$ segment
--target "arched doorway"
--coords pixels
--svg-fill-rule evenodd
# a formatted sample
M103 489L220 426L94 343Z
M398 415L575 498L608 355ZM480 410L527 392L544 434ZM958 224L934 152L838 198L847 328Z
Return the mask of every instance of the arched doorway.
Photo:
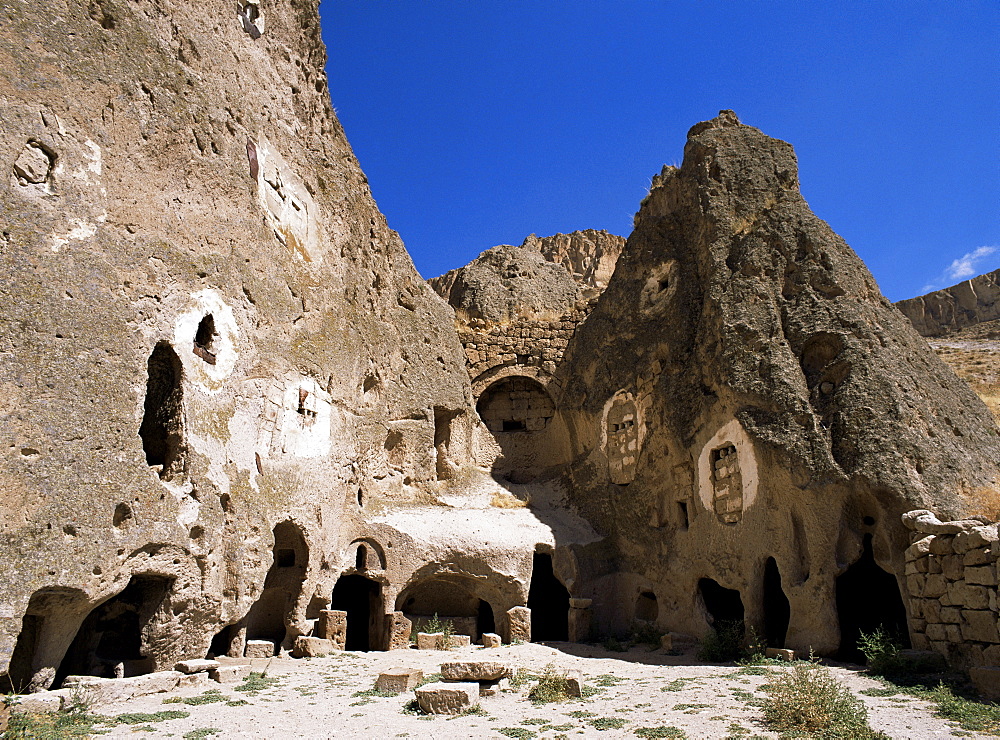
M700 595L713 627L718 632L728 628L737 632L739 639L743 638L745 626L744 620L745 612L741 596L739 590L724 588L714 580L709 578L701 578L698 585Z
M412 584L402 591L397 600L397 609L403 612L413 625L415 631L421 631L427 623L436 618L449 623L454 634L468 635L473 641L480 640L483 632L495 632L495 619L492 605L480 596L476 585L471 579L452 576L427 578Z
M554 575L552 557L550 553L536 553L533 557L533 565L527 605L531 612L531 631L532 641L567 641L568 637L569 592Z
M521 484L531 482L543 468L553 464L552 438L546 430L555 413L554 403L543 385L534 379L525 376L513 375L499 379L484 389L477 403L477 412L501 448L502 457L495 465L494 473L512 483Z
M353 574L340 577L333 590L331 601L331 609L347 612L347 620L345 649L352 651L366 651L383 649L382 625L384 612L381 585L377 582L360 575Z
M841 633L841 641L838 656L841 660L863 663L865 658L858 648L858 641L862 632L869 634L880 628L889 633L905 647L909 647L909 640L905 609L896 578L878 566L874 558L871 533L864 535L862 556L836 580L836 601Z

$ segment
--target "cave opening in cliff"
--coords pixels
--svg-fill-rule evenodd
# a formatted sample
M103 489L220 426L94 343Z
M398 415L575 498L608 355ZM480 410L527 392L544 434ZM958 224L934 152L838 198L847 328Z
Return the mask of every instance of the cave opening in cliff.
M476 633L476 639L481 641L483 633L496 633L495 618L492 607L487 601L480 599L477 610Z
M652 592L647 591L639 594L635 602L634 615L635 619L650 622L654 622L658 619L659 609L657 596Z
M552 554L536 552L533 557L533 564L527 604L531 612L531 631L532 641L568 641L569 594L565 586L554 575Z
M783 648L790 619L790 607L789 602L782 588L781 575L774 557L769 557L765 563L763 585L763 601L764 635L767 647Z
M153 654L157 637L157 625L172 618L169 596L175 579L159 575L145 574L133 576L124 590L92 609L78 629L56 672L54 685L60 685L67 675L90 675L109 678L134 676L149 673L157 668Z
M475 582L465 577L446 576L427 578L407 586L397 599L397 606L412 623L414 632L427 631L429 625L447 623L454 634L467 635L473 640L481 638L482 632L495 632L495 623L492 605L480 596Z
M181 362L171 346L164 341L156 345L147 362L147 382L143 417L139 431L147 464L156 471L162 480L169 481L184 472L186 448L184 438L182 372Z
M728 630L733 630L741 640L745 632L745 611L740 592L734 589L729 589L722 586L713 579L707 578L701 578L698 583L699 592L706 611L711 617L710 622L714 630L720 634Z
M434 407L434 445L436 453L436 472L438 480L445 480L451 478L453 464L450 460L450 450L452 442L452 434L454 421L461 411L452 410L442 407Z
M262 592L247 614L247 639L269 641L278 646L286 641L288 622L300 596L308 562L308 548L298 524L285 520L274 527L273 562L266 575Z
M838 656L841 660L863 663L865 659L858 646L858 641L862 633L869 634L880 628L905 647L910 647L905 608L896 578L878 565L874 558L872 534L864 534L862 556L836 579L836 603L841 635L840 648Z
M215 365L217 350L215 341L218 335L213 315L209 313L202 318L196 330L194 341L193 353L209 364Z
M353 574L340 577L333 590L330 609L346 612L346 624L345 649L351 651L368 651L381 649L382 624L384 611L381 584L361 575Z

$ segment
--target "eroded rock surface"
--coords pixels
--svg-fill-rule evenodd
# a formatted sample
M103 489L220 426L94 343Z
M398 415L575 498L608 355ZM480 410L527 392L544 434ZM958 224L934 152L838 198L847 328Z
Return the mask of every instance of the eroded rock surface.
M913 298L897 302L896 307L905 314L920 334L924 336L939 336L948 334L976 324L1000 319L1000 269L943 289ZM996 328L1000 333L1000 323Z

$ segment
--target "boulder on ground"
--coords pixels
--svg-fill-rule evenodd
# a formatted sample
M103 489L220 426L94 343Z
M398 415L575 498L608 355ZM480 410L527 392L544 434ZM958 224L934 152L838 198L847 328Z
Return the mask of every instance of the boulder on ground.
M401 693L414 689L423 679L423 672L419 669L400 667L396 667L380 674L375 684L376 688L382 691Z
M497 681L503 678L513 676L512 667L504 663L492 661L464 661L460 662L448 662L441 665L442 680L452 682L475 681Z
M415 690L416 698L421 709L425 712L431 714L459 714L479 703L479 684L475 682L455 683L436 682L426 685Z

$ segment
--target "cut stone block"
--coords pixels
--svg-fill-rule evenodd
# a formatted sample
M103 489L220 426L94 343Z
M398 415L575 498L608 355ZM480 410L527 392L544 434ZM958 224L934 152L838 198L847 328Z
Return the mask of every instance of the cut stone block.
M471 646L471 638L469 635L459 634L449 636L442 647L445 649L452 649Z
M299 636L295 642L292 651L292 656L296 658L311 657L322 657L336 651L333 641L316 637Z
M582 673L578 670L568 671L565 675L567 692L570 697L583 697L584 683Z
M969 671L969 675L973 683L982 696L991 701L995 701L1000 700L1000 667L990 666L973 667Z
M213 680L219 683L226 684L238 683L244 680L250 675L252 668L250 665L223 665L216 669L209 671L209 677Z
M47 713L60 711L70 696L70 689L61 689L54 691L44 691L18 696L11 707L14 712L25 713Z
M503 678L510 678L513 674L512 667L504 663L491 661L468 661L466 662L448 662L441 665L442 680L450 682L478 681L497 681Z
M483 633L482 638L482 643L485 648L494 648L501 647L502 641L500 635L493 633Z
M416 697L420 707L425 713L434 714L459 714L479 703L479 684L475 682L459 683L451 683L438 682L425 685L415 690Z
M436 650L441 649L442 642L444 637L442 633L429 633L419 632L417 635L417 648L421 650Z
M134 697L170 691L176 688L183 674L177 671L162 671L129 678L111 679L88 676L69 676L63 683L63 689L78 687L86 690L87 699L94 705L118 704Z
M246 644L245 653L245 657L252 658L270 658L274 656L276 652L276 644L270 641L254 640L248 640Z
M492 696L502 691L510 690L510 680L506 678L496 681L479 682L480 692L480 696Z
M787 661L795 661L795 651L789 649L767 648L765 652L765 657L770 658Z
M208 672L202 672L183 675L179 680L177 686L180 688L204 688L209 686L212 681Z
M897 655L897 659L911 671L921 673L927 673L945 671L948 667L947 661L944 656L934 651L918 649L903 649Z
M338 610L322 610L319 616L315 632L317 637L332 641L336 650L344 650L346 643L347 617L346 611Z
M201 672L205 672L216 669L221 665L217 660L199 659L195 659L178 662L175 666L175 670L179 671L186 674L193 674Z
M527 643L531 641L531 612L529 608L522 606L514 607L507 611L508 627L508 641L512 643L519 642Z
M397 611L390 614L385 615L385 627L384 634L388 636L388 641L387 650L405 649L409 648L412 629L412 623L402 612Z
M374 686L379 690L397 693L403 693L415 688L423 679L423 672L419 669L414 669L402 667L395 667L379 675Z

